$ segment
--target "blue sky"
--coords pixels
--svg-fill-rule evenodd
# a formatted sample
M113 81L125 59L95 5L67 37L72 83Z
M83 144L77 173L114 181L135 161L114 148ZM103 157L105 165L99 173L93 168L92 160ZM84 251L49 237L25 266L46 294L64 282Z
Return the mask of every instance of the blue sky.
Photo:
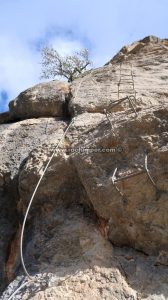
M0 104L0 111L4 111L8 109L7 105L9 101L17 96L20 92L29 87L40 82L40 48L47 45L52 45L61 52L66 53L70 53L75 49L79 49L82 47L88 48L95 67L100 66L107 62L123 45L131 43L148 35L155 35L163 38L168 37L168 0L28 0L0 0Z

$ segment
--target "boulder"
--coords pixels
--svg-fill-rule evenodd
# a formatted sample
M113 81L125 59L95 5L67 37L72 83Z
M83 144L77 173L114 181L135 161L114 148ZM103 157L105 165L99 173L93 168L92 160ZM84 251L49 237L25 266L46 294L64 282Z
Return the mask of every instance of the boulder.
M28 89L20 94L17 98L9 103L9 110L11 118L18 120L31 118L46 117L64 117L66 114L66 101L68 101L69 95L69 85L64 82L54 81L51 82L38 84L33 87Z
M10 112L3 112L5 113L0 113L0 124L8 123L12 121L11 117L9 113Z

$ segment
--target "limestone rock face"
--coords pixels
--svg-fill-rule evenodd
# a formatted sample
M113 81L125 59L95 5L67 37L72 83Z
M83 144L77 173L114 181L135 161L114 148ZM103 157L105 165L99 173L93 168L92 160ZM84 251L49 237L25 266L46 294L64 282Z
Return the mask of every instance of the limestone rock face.
M119 264L113 254L112 247L110 243L104 239L96 227L93 221L87 213L84 214L82 208L77 205L63 206L58 205L55 209L46 203L39 211L39 217L32 226L33 228L33 243L27 247L26 255L28 268L36 273L41 280L41 284L37 283L28 284L25 294L21 293L17 295L23 299L77 299L129 299L130 296L133 299L137 299L135 291L127 284ZM22 278L17 278L8 288L4 296L8 298L14 288L15 290Z
M98 215L109 221L107 225L109 238L114 244L122 246L129 245L150 254L155 254L164 249L168 250L168 221L167 214L168 204L167 200L168 184L168 167L166 162L168 154L167 137L167 133L168 127L166 123L168 110L158 106L158 109L149 109L144 111L140 111L136 118L133 113L126 115L126 113L115 113L114 129L112 132L109 121L105 120L95 127L93 121L93 130L88 133L88 122L86 122L86 127L82 129L83 138L76 144L76 148L91 148L92 152L86 151L73 155L72 160L73 160L82 183L91 202ZM146 150L148 153L148 168L153 179L154 185L151 181L145 169L145 162ZM115 186L112 182L113 173L117 167L116 180ZM80 119L85 118L84 113L75 120L74 126L79 123ZM93 119L96 117L94 113Z
M87 112L98 113L103 113L104 109L111 110L111 109L117 100L130 95L136 95L136 103L137 107L146 108L151 106L168 104L168 90L167 86L168 80L168 75L167 71L168 65L167 55L168 51L168 40L160 40L156 38L150 38L148 37L141 41L136 42L132 45L122 48L120 52L108 63L105 66L88 72L80 78L74 81L71 88L72 90L73 97L70 103L70 110L72 114ZM127 108L128 109L132 107L128 101L124 101L113 108L113 111L123 111Z
M55 117L62 117L65 113L65 103L68 99L69 91L69 87L67 83L55 81L51 81L53 82L39 84L23 92L14 100L9 103L9 107L10 115L12 119L22 119L42 117L52 116Z
M5 113L0 113L0 124L6 123L10 122L11 118L9 112L3 112Z
M44 145L52 141L53 143L59 139L62 135L67 124L65 121L50 117L52 118L47 118L29 119L14 123L4 124L0 126L0 159L1 163L0 168L1 179L6 173L10 173L11 179L15 177L18 173L20 167L24 164L24 160L28 157L32 150ZM0 180L3 181L3 179Z
M53 118L41 118L37 119L32 119L24 120L19 122L0 125L0 209L1 211L0 226L0 280L1 284L0 289L2 289L9 276L7 274L5 267L6 264L10 263L11 259L10 252L14 254L14 251L11 245L15 239L15 235L19 228L19 222L23 221L22 213L19 212L19 204L20 196L18 192L19 185L18 182L18 177L21 170L33 149L37 149L44 144L44 146L52 140L53 142L60 138L66 125L65 121ZM18 260L17 262L18 252L16 256L13 260L13 265L17 266ZM28 195L29 199L30 195Z
M28 216L24 238L24 258L26 267L36 281L29 282L25 288L18 291L15 299L91 299L100 300L104 299L121 300L168 300L168 215L168 57L168 42L155 37L147 37L124 48L104 67L89 71L73 82L71 86L56 81L38 85L20 94L16 101L10 103L10 113L0 117L3 123L0 127L0 206L1 210L0 233L0 278L2 295L1 299L6 300L26 279L20 266L19 249L19 238L24 215L34 189L49 159L59 143L52 160L38 189Z

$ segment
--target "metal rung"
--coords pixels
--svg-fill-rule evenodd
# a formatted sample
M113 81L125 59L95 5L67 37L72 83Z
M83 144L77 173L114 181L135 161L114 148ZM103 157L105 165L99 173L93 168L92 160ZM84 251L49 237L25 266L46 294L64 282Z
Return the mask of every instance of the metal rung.
M134 82L132 81L124 80L120 80L118 84L120 85L121 84L132 84L134 87Z
M119 93L130 93L135 94L135 91L133 90L119 90Z
M111 178L111 180L115 188L119 194L123 197L124 197L124 195L116 185L115 183L121 181L126 180L126 179L140 175L144 173L147 173L148 177L149 177L150 181L157 190L157 188L156 184L150 174L148 167L148 156L146 153L145 158L144 168L142 169L138 172L130 174L120 178L116 178L116 174L118 169L116 167Z
M122 102L123 101L129 98L128 97L128 96L125 97L118 100L116 100L112 102L113 104Z
M119 87L123 87L123 89L124 89L128 90L126 89L130 90L131 88L134 89L134 85L131 83L126 84L128 83L119 83L118 85Z
M124 101L130 99L127 97L129 96L125 97L117 101L113 102L114 103L111 108L115 107L116 106Z
M131 78L127 78L123 77L125 78L120 78L119 83L120 81L129 82L134 82Z
M113 94L117 94L119 92L117 91L112 91L109 93Z
M110 119L111 116L110 113L107 112L105 108L104 111L104 112L109 123L110 123L111 129L112 132L115 137L114 127L112 121Z
M123 177L115 179L114 182L117 182L122 181L129 178L137 176L145 172L145 170L142 170L136 173L133 173Z
M114 186L117 191L121 196L122 198L124 195L120 190L115 184L115 176L117 171L117 167L114 171L112 176L111 179Z
M128 73L128 69L131 67L129 65L127 69L126 68L122 68L121 72L122 71L127 71ZM129 71L132 72L132 69Z
M126 88L124 89L119 89L119 91L131 91L135 92L135 90L131 88Z
M120 74L121 78L122 76L127 77L132 77L134 75L130 74Z
M126 75L123 74L119 76L121 77L119 78L128 78L132 79L134 77L132 75L128 75L124 74Z

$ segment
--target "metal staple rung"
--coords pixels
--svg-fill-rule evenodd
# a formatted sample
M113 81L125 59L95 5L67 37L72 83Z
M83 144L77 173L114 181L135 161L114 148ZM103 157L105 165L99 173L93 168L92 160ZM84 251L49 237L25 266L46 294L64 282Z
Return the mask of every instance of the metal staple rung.
M117 191L118 193L119 191L119 193L123 198L124 195L123 194L115 184L116 179L115 178L116 173L117 171L117 167L114 171L112 176L111 179L114 186Z
M125 90L127 89L121 90L119 88L119 92L130 92L135 93L134 89L129 89Z
M133 90L130 86L130 88L124 89L119 89L119 92L124 92L122 91L127 92L132 92L130 93L135 94L134 89Z
M120 85L123 81L125 85L125 83L131 84L135 84L134 83L133 81L130 81L126 79L121 79L119 82Z
M137 112L135 107L134 106L132 101L130 97L129 100L129 101L137 117Z
M113 104L121 102L128 99L128 96L124 97L118 100L112 102Z
M115 179L114 183L115 182L118 182L129 178L137 176L144 173L145 171L146 170L142 170L136 173L133 173L120 178Z
M120 77L128 77L132 78L134 74L130 73L131 74L125 73L120 73Z
M133 97L135 94L136 93L132 90L126 90L128 91L124 90L120 90L118 91L122 94L126 93L125 94L127 93L128 94L131 96L132 94ZM128 97L129 97L129 96L128 95ZM131 95L130 95L130 94L131 94Z
M110 121L109 115L105 109L104 108L104 112L108 121L110 124L113 135L115 135L114 131L114 127L111 120Z
M130 78L120 78L119 82L125 82L123 83L129 82L134 83L134 81Z
M145 172L146 172L151 182L156 189L157 187L153 179L152 178L148 169L147 162L147 160L148 158L146 153L145 158L145 163L144 168L146 169L143 169L140 171L136 173L132 174L130 174L126 176L119 178L117 178L115 177L117 172L117 168L116 167L111 178L113 184L115 188L120 194L123 198L124 195L120 190L115 184L117 182L125 180L129 178L137 176L144 173Z
M129 90L134 90L134 84L132 83L125 83L123 84L122 82L118 84L119 88L123 89L126 90L124 89Z
M117 101L117 103L113 103L115 104L111 106L111 109L118 105L127 99L129 99L128 96L122 99Z

